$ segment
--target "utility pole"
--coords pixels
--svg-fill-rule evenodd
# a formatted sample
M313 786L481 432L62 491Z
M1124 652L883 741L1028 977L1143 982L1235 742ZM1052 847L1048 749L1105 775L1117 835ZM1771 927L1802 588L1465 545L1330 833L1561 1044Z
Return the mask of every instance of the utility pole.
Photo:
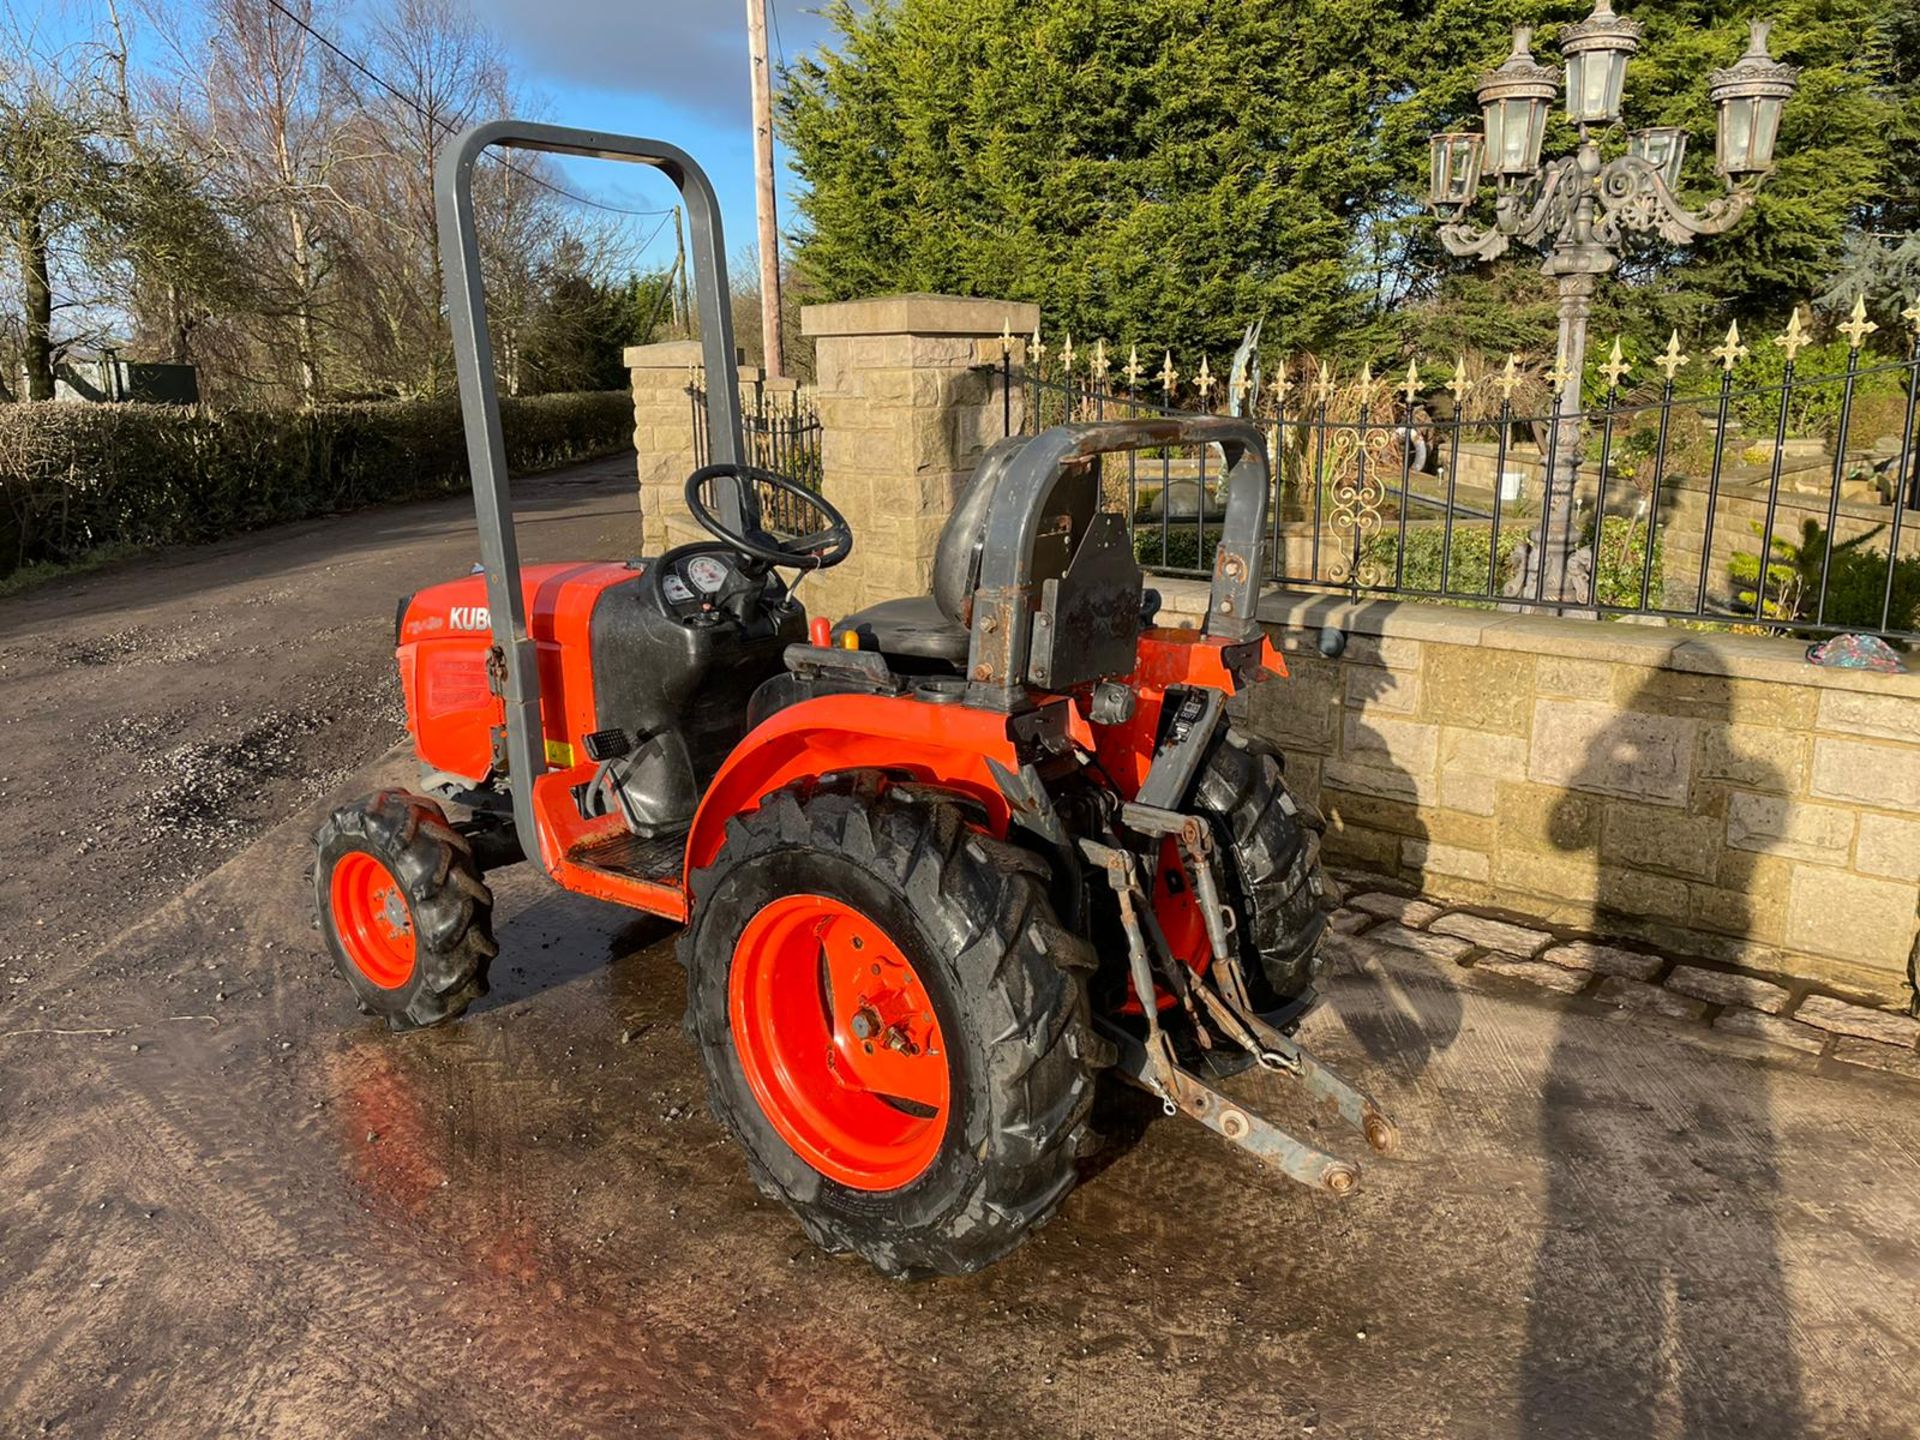
M769 378L783 378L785 371L781 321L781 298L775 192L770 72L767 49L766 0L747 0L748 36L750 45L758 233L764 366Z
M673 207L673 222L675 231L676 257L673 270L669 277L669 287L672 298L675 327L688 335L692 335L692 323L687 291L686 255L681 207L677 205Z

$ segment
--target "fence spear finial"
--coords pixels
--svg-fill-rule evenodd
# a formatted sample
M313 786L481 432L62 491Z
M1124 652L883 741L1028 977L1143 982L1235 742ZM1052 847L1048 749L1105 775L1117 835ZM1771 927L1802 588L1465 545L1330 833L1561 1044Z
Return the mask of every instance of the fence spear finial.
M1906 309L1902 311L1902 318L1908 322L1916 332L1916 334L1920 334L1920 297L1916 297L1912 304Z
M1142 370L1139 359L1137 343L1130 345L1129 359L1123 372L1127 378L1130 389L1137 389Z
M1517 371L1517 356L1510 353L1506 360L1499 383L1503 402L1511 402L1514 391L1517 387L1519 379Z
M1199 369L1194 378L1198 390L1199 398L1202 408L1206 405L1212 386L1214 378L1211 373L1207 357L1203 354Z
M1275 400L1276 411L1283 411L1290 384L1286 359L1281 359L1275 378L1270 387Z
M1166 352L1162 370L1157 377L1161 381L1164 393L1169 403L1180 377L1179 373L1174 366L1170 349Z
M1750 352L1748 348L1740 342L1737 320L1730 324L1725 342L1711 351L1721 362L1725 371L1730 373L1737 363L1748 356Z
M1090 375L1097 389L1103 384L1110 367L1104 339L1097 339L1089 367Z
M1455 399L1456 409L1463 404L1465 395L1470 387L1465 364L1464 354L1458 354L1456 362L1456 368L1448 387Z
M1029 346L1029 360L1036 375L1040 372L1047 347L1043 343L1040 325L1037 321Z
M1334 387L1330 366L1328 362L1324 360L1320 363L1317 385L1318 392L1321 403L1327 402L1331 397Z
M1356 383L1358 393L1363 411L1370 405L1372 395L1377 383L1371 369L1370 361L1364 363L1362 372Z
M1421 384L1416 359L1410 359L1404 384L1402 388L1409 412L1413 407Z
M1667 349L1654 363L1663 371L1670 386L1678 372L1691 358L1682 353L1677 328L1672 331Z
M1626 362L1623 357L1621 337L1616 336L1613 341L1608 362L1601 367L1601 373L1607 377L1609 391L1617 391L1621 381L1633 368L1630 362Z
M1773 343L1784 350L1788 363L1794 362L1800 350L1811 342L1805 333L1800 320L1800 309L1797 305L1792 309L1785 333L1774 338Z
M1579 382L1580 378L1569 369L1564 357L1557 357L1554 365L1547 373L1546 378L1554 391L1558 393Z
M1010 316L1003 316L1003 330L1001 340L1003 358L1010 356L1012 340L1010 328Z
M1064 338L1061 353L1064 378L1070 380L1072 376L1075 352L1070 329L1063 332Z
M1848 324L1838 327L1840 331L1848 336L1851 349L1858 350L1863 344L1867 336L1877 331L1879 326L1867 318L1864 294L1857 296Z

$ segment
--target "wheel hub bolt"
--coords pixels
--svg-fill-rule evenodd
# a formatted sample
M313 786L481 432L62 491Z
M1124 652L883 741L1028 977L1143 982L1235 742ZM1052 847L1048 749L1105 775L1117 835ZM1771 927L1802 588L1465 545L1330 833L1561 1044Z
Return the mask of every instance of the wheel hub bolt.
M850 1023L851 1029L856 1039L869 1040L879 1033L880 1027L879 1017L870 1007L862 1006L853 1016Z

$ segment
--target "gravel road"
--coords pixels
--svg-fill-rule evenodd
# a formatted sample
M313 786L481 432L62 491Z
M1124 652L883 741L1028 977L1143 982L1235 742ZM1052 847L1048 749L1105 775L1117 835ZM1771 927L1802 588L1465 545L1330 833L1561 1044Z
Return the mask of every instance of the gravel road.
M396 601L415 587L464 574L477 557L471 501L456 499L366 511L168 553L52 584L0 605L0 814L0 966L96 945L221 863L266 827L341 781L405 737L391 644ZM622 552L637 541L630 456L520 482L523 552L529 561Z
M1308 1042L1377 1092L1402 1123L1406 1155L1368 1166L1363 1190L1342 1204L1285 1185L1195 1126L1113 1108L1110 1147L1053 1223L1007 1261L971 1279L902 1286L813 1251L786 1214L762 1201L705 1111L695 1058L677 1028L683 985L658 928L515 871L497 876L502 954L494 992L455 1027L396 1038L360 1017L313 950L306 838L330 799L407 778L388 647L395 596L470 563L471 514L450 502L360 514L128 565L0 603L0 1275L0 1436L939 1436L1532 1437L1912 1436L1920 1406L1920 1088L1486 977L1470 984L1420 953L1345 936ZM621 555L633 530L626 468L601 465L524 486L528 556ZM1285 1123L1312 1123L1276 1080L1233 1082Z

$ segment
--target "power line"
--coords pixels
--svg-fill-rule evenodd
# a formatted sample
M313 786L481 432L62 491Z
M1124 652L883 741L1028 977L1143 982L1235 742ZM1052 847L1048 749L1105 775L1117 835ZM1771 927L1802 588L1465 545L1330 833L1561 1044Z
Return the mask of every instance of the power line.
M348 52L279 0L266 0L267 4L290 20L325 48L356 71L450 135L455 133L454 127L444 119L430 115L416 99L385 79L360 59ZM612 213L641 217L666 216L672 213L671 208L641 209L620 206L574 193L514 164L503 157L493 156L497 163L525 179L573 202Z
M662 232L674 215L674 211L670 208L663 213L663 217L634 253L636 259L647 251Z
M784 56L784 50L780 32L778 8L778 0L767 0L767 9L772 25L775 48L781 68L785 70L788 66Z

